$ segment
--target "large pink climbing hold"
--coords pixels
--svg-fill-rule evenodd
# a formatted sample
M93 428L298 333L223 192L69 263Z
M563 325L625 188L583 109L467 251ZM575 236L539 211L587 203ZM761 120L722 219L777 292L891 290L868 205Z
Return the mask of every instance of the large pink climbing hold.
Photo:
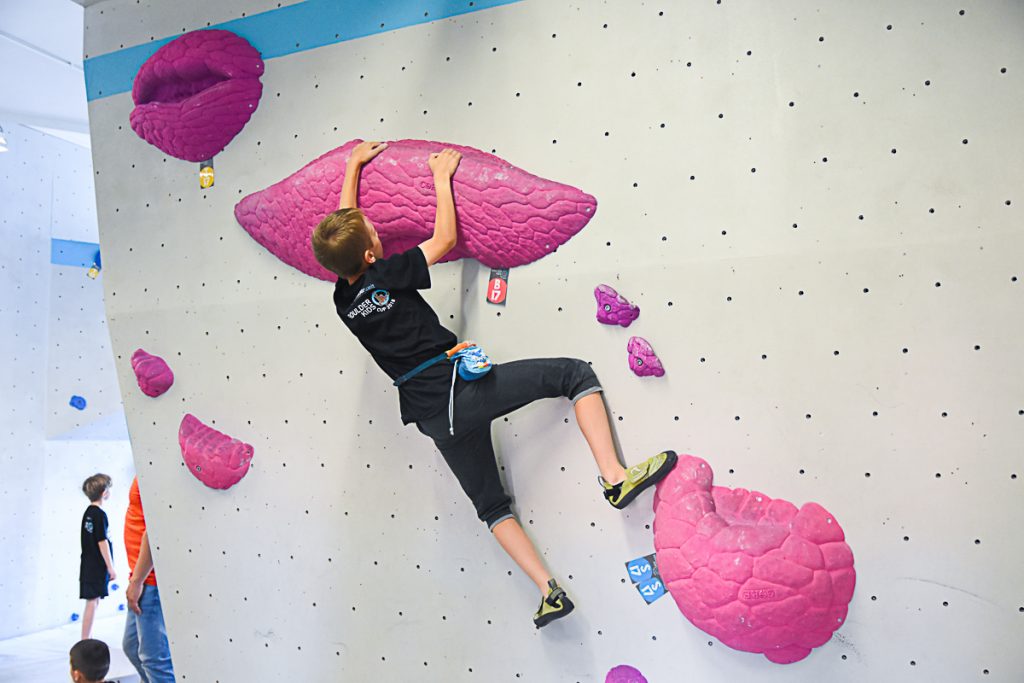
M665 371L658 357L649 342L642 337L634 336L629 339L627 346L630 369L639 377L653 376L659 377L664 375Z
M174 379L173 373L166 362L161 357L149 354L140 348L135 351L131 358L131 364L141 391L151 397L157 397L163 394L173 385Z
M189 471L204 484L214 489L228 489L243 478L248 470L254 451L252 446L230 437L206 425L190 414L186 414L181 423L179 430L179 443L184 461Z
M855 585L854 557L837 520L817 503L806 503L799 510L791 503L754 491L713 486L713 471L706 461L692 455L680 455L675 469L656 486L654 536L659 572L681 611L695 625L734 649L762 654L774 663L790 663L803 659L814 648L826 643L844 622Z
M597 319L601 324L616 325L627 327L638 318L640 312L638 307L617 293L611 286L601 284L595 288L594 293L597 303Z
M169 155L188 161L203 161L220 152L241 131L257 108L262 92L261 77L264 65L259 52L243 38L227 30L209 29L187 33L161 47L142 65L134 80L132 95L135 106L129 117L131 127L140 137Z
M386 257L412 248L432 236L436 206L436 197L432 173L428 165L428 155L450 146L464 155L452 180L458 223L458 243L442 261L471 257L492 268L505 268L527 264L548 255L581 230L596 213L596 198L573 187L535 176L493 155L471 147L419 140L396 140L362 168L359 189L359 205L378 231ZM324 216L338 208L348 156L359 140L353 140L313 160L292 175L266 189L243 198L235 207L235 218L254 239L287 264L311 276L333 282L338 278L315 261L310 242L311 234Z
M639 670L631 666L625 665L619 665L610 670L606 676L605 683L648 683L648 681Z

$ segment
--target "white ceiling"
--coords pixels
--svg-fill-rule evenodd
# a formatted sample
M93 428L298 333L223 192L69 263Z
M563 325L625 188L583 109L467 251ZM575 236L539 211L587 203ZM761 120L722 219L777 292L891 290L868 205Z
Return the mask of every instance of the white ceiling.
M91 5L101 0L3 0L0 4L0 97L0 122L30 126L45 133L58 136L80 145L88 146L88 113L82 64L84 13L83 5Z

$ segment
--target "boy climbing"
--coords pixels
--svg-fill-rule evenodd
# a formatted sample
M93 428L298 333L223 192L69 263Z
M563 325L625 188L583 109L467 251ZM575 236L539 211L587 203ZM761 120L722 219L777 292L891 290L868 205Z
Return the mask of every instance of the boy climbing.
M422 433L430 437L500 545L539 588L543 599L533 619L538 628L573 611L573 603L546 569L538 553L511 511L511 501L500 481L490 433L491 421L541 398L566 397L572 402L577 422L594 456L604 496L614 508L622 509L672 469L677 455L667 450L627 470L619 463L597 377L585 361L565 358L520 360L493 366L471 381L445 361L464 345L440 323L436 314L417 291L432 286L428 268L442 259L458 242L452 181L462 154L449 148L429 156L428 164L433 176L437 203L433 236L415 248L383 259L383 247L374 226L356 206L361 168L388 147L386 143L365 140L352 150L346 168L339 210L326 216L312 234L312 248L319 263L339 276L333 296L337 314L398 388L402 424L415 423Z

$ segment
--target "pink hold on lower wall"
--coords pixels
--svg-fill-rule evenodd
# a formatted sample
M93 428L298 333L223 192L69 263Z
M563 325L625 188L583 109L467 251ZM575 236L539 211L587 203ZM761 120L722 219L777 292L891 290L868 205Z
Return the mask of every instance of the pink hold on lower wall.
M648 683L647 679L637 668L627 665L619 665L610 670L606 676L605 683Z
M222 433L206 425L190 414L186 414L179 428L179 444L183 459L189 471L206 486L217 489L228 489L242 479L248 471L254 450L252 446Z
M856 580L853 554L835 517L817 503L806 503L799 509L792 503L754 491L713 486L713 471L706 461L691 455L680 455L675 469L656 486L654 538L660 575L683 614L696 626L734 649L762 654L774 663L791 663L806 658L813 648L823 645L845 621Z
M143 393L151 397L157 397L163 394L173 385L174 379L173 373L163 358L148 353L140 348L135 351L131 358L131 364L139 386Z
M359 190L359 206L374 225L383 244L385 257L415 247L432 235L436 205L435 190L428 155L450 146L464 155L452 180L458 225L458 244L442 261L472 258L491 268L506 268L528 264L550 254L584 228L597 211L596 198L574 187L534 176L498 157L471 147L419 140L395 140L362 169ZM315 261L310 242L312 232L327 214L338 209L348 156L359 140L354 140L331 150L278 183L242 199L234 208L237 221L254 239L282 261L308 275L332 282L338 278Z

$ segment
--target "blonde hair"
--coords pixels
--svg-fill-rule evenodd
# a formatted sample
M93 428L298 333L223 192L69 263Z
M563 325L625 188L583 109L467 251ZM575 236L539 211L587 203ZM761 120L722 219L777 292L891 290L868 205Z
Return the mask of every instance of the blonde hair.
M312 248L317 261L324 267L342 277L351 277L359 273L363 268L365 251L372 249L372 241L362 212L356 208L345 208L328 214L314 230L311 238Z
M112 480L107 474L98 473L85 480L83 484L82 489L91 502L95 502L101 499L104 493L112 484Z

